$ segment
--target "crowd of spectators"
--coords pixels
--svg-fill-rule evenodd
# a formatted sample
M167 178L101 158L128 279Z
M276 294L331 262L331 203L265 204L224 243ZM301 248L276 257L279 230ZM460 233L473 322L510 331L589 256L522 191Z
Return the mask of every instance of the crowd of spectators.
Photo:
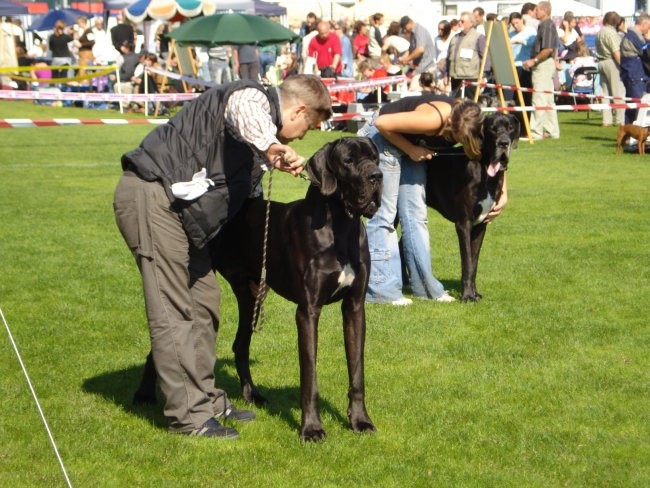
M460 14L458 18L437 23L437 35L422 23L407 16L389 21L381 12L355 22L322 19L310 12L297 30L301 38L294 44L263 46L224 46L192 49L196 67L196 77L218 85L239 78L261 79L275 85L295 73L314 73L326 78L362 79L405 74L411 79L410 90L420 90L418 80L422 73L430 73L433 78L432 89L438 93L473 98L478 87L467 82L492 81L492 76L486 41L486 21L495 20L505 22L511 45L514 63L521 87L547 91L569 90L586 82L578 67L598 67L597 91L619 103L626 97L641 98L646 92L648 77L643 61L648 43L650 19L647 14L639 14L630 26L617 12L607 12L602 19L578 18L571 12L554 13L548 1L525 3L519 11L502 16L486 12L480 7ZM11 25L16 35L19 64L48 60L50 66L80 65L77 75L85 74L84 66L116 62L120 69L103 86L84 80L81 84L94 84L96 88L132 93L142 89L141 74L146 63L176 71L178 63L169 52L169 44L164 35L172 28L168 22L160 23L147 47L139 43L138 28L122 18L107 33L100 16L90 22L81 16L72 27L59 20L52 34L30 50L26 48L18 19ZM559 137L555 111L532 115L533 136L537 138ZM636 116L636 111L617 109L613 118L612 111L603 111L603 125L630 123ZM525 104L553 104L555 96L548 94L523 92ZM48 74L56 79L72 76L75 72L55 69ZM153 77L154 83L147 86L147 90L160 90L160 77ZM373 100L369 93L362 91L356 94L360 100ZM513 91L505 91L507 101L514 99ZM177 83L170 81L168 86L180 89Z

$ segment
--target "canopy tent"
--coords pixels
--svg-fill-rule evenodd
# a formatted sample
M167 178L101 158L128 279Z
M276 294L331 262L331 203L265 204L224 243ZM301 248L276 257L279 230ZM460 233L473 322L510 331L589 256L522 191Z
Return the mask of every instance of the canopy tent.
M196 45L210 47L219 45L242 44L256 44L261 46L294 41L299 37L293 31L270 19L263 16L231 12L233 13L221 13L197 18L187 21L167 35L182 45Z
M599 17L603 15L599 9L576 0L552 0L552 17L562 17L566 11L571 11L576 17ZM514 5L503 10L501 13L505 15L515 12L520 12L523 3Z
M287 9L279 5L261 0L225 0L221 1L217 0L216 4L217 12L231 12L244 13L264 16L268 17L273 16L283 16L287 14Z
M261 0L253 0L254 4L254 12L256 15L269 16L281 16L286 15L287 9L279 5Z
M2 17L11 16L24 15L28 14L28 9L23 5L7 0L0 0L0 16Z
M92 17L94 15L83 10L68 8L52 10L36 20L28 27L27 31L46 31L53 30L57 21L62 20L69 26L74 25L78 17L81 16L88 18Z
M105 11L114 10L121 10L127 7L135 2L135 0L104 0L103 3Z
M145 20L153 20L176 21L196 17L200 15L209 15L215 13L215 2L208 0L138 0L125 8L125 16L134 23L140 23Z

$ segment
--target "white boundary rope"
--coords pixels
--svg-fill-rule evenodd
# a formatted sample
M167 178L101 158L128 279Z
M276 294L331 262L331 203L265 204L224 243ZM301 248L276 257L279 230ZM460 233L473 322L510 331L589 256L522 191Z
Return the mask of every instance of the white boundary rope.
M533 88L519 87L512 85L507 85L494 83L463 81L463 85L468 86L477 86L487 88L500 88L507 91L518 91L532 93L552 94L570 97L603 100L613 100L615 104L617 100L621 103L624 102L642 102L643 100L639 98L623 97L619 97L600 95L567 91L547 90L538 90Z
M0 308L0 315L7 331L10 340L24 374L33 398L35 402L51 443L53 449L64 476L67 484L71 488L72 488L72 484L69 478L62 459L59 452L39 401L21 356L1 307Z

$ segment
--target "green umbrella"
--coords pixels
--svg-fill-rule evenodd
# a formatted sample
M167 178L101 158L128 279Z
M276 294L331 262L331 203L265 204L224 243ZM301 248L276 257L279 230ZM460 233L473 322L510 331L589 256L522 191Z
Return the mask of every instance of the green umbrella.
M236 13L222 13L196 18L188 21L169 33L168 37L175 39L180 45L195 45L210 46L234 44L256 44L261 46L296 40L299 36L290 30L275 22L261 16Z

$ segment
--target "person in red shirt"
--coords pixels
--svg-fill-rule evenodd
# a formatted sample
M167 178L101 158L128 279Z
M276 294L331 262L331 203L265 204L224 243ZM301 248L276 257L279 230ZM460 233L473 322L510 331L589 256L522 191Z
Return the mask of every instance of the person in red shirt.
M354 30L355 34L353 42L353 48L356 61L362 61L365 59L369 58L369 45L368 28L363 21L357 21L354 26Z
M331 31L329 22L321 20L318 24L318 35L311 40L308 49L308 56L316 57L316 63L322 78L329 78L340 74L342 70L341 57L342 51L340 41L336 33Z
M364 80L384 78L389 76L387 72L383 67L375 65L375 63L369 60L364 60L359 65L359 71L362 75ZM384 87L368 87L359 89L360 93L366 95L357 97L357 101L363 104L374 103L379 103L378 96L378 90L386 94L391 86L387 85ZM382 96L382 100L380 101L387 102L386 98Z

